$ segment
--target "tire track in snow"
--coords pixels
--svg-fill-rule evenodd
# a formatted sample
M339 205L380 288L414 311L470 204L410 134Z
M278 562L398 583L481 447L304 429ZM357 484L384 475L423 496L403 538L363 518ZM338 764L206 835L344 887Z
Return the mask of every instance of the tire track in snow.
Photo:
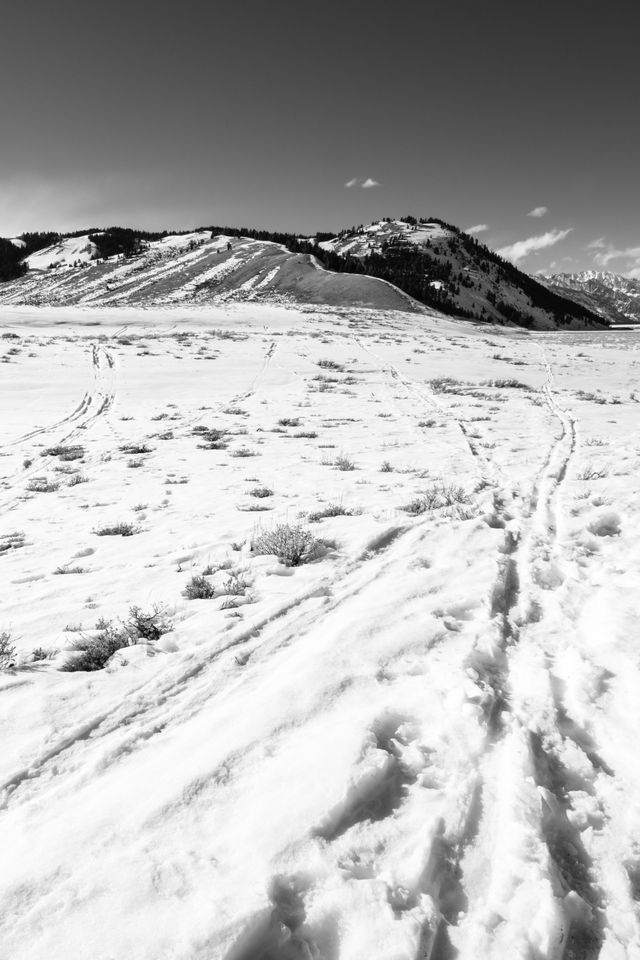
M59 761L52 772L49 766L51 759L58 761L78 744L99 738L144 720L158 733L164 727L157 724L160 710L171 703L168 718L175 723L175 701L185 693L187 700L177 713L182 724L203 707L210 696L210 685L205 675L209 668L216 668L223 655L251 641L257 641L265 629L284 618L293 617L288 629L279 637L277 647L279 649L304 633L304 625L313 622L317 614L315 610L307 611L304 606L307 601L322 596L330 598L326 611L330 612L342 603L350 600L363 590L371 580L381 576L380 571L371 573L369 577L361 578L361 558L336 565L331 577L323 577L288 600L279 607L247 624L225 644L199 659L177 675L156 677L129 691L128 703L100 713L79 725L75 733L68 734L25 767L8 777L0 786L0 796L5 793L0 809L4 808L20 786L45 774L56 777L68 773ZM345 579L354 574L357 580L351 588L344 586ZM341 584L341 595L331 599L336 584ZM393 542L412 528L408 527L396 532ZM200 679L202 685L196 689L191 687L192 681ZM148 735L142 731L141 740L148 740ZM241 674L237 682L244 682ZM133 706L129 706L132 701L139 701Z
M461 923L459 942L463 958L501 955L495 938L502 936L500 927L488 918L505 889L517 890L523 860L536 864L537 883L543 887L550 875L553 889L548 895L550 909L555 905L556 916L548 920L546 958L591 960L598 956L603 940L603 900L579 832L570 819L569 779L554 746L554 730L545 728L545 718L533 712L528 700L530 678L521 667L539 651L539 634L544 632L544 591L553 590L564 581L556 567L559 555L558 530L561 520L558 498L575 450L576 430L574 419L558 404L553 394L553 371L543 350L547 375L542 394L561 429L533 486L529 513L512 522L507 518L503 547L504 557L491 601L493 616L498 618L498 635L493 641L493 654L483 664L480 656L474 659L479 678L491 691L488 750L483 773L485 806L481 831L476 848L469 853L468 862L484 862L485 892ZM529 950L538 948L528 935L528 924L513 923L510 944ZM521 836L527 850L506 848L502 836Z
M94 382L91 390L85 393L79 404L68 415L53 423L33 430L10 442L5 446L15 448L37 438L44 439L51 438L51 446L67 444L71 439L75 439L79 430L86 430L113 407L116 396L116 387L115 360L112 354L102 346L93 344L91 354L91 368ZM6 480L12 484L21 483L42 474L42 469L55 458L46 456L34 459L30 466L22 469ZM14 508L23 497L24 493L16 494L13 488L7 498L0 498L0 512L7 512ZM66 432L60 433L53 439L54 435L65 428L71 428Z
M400 373L395 366L383 364L379 357L354 335L353 339L357 346L375 361L381 373L387 372L395 381L400 383L424 404L439 413L447 420L453 423L462 435L465 446L473 458L474 462L482 464L481 481L485 484L492 487L498 487L500 470L496 465L485 456L471 440L462 422L447 408L439 401L435 394L426 392L413 381Z

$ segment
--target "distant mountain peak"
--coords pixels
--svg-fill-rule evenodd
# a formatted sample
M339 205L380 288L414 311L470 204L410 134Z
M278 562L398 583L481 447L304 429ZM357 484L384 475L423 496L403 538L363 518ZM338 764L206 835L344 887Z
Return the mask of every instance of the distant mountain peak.
M640 280L608 272L588 270L572 273L562 273L546 276L543 281L550 289L562 295L571 297L586 307L600 315L610 323L640 323Z

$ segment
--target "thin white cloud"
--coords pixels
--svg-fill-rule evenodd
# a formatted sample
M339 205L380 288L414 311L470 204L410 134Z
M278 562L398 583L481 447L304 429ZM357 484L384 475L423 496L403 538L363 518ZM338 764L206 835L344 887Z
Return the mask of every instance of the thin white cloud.
M544 234L527 238L501 248L495 251L501 256L515 263L517 263L531 254L546 248L553 246L567 237L573 228L569 228L564 230L551 230Z
M587 245L587 249L603 249L607 247L607 243L603 237L595 239Z
M615 248L612 243L595 246L594 244L590 244L590 248L599 250L594 256L594 264L599 267L607 269L612 261L618 260L627 262L620 266L617 272L623 272L630 277L637 278L640 273L640 246L621 249Z
M548 207L544 206L537 206L527 213L527 216L537 218L541 218L545 216L548 211Z
M354 186L358 183L358 179L356 178L352 178L343 185L347 188L350 188Z
M475 235L487 231L490 227L486 224L479 224L466 228L464 232L470 235Z
M379 182L371 178L366 178L361 184L362 189L368 189L379 186L380 184Z

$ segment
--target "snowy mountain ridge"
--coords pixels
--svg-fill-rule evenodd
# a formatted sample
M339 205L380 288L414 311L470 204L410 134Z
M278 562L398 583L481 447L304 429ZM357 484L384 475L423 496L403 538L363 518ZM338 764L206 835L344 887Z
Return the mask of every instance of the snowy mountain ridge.
M549 288L563 296L569 296L612 323L640 323L640 280L612 273L588 270L574 273L563 273L551 275L541 278Z

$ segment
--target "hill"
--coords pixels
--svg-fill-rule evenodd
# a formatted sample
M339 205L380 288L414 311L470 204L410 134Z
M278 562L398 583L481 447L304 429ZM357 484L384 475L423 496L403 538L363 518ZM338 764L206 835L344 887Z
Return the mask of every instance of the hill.
M326 265L340 270L341 261L352 269L359 267L368 274L381 277L396 284L418 300L448 314L480 321L516 325L533 329L579 329L602 326L601 317L591 309L549 289L458 228L438 219L407 217L395 220L386 219L345 231L334 238L322 240L319 245L324 252Z
M0 303L19 305L129 305L164 306L189 303L196 304L234 300L261 300L416 311L419 306L398 289L372 277L325 271L310 252L292 252L280 243L243 236L211 235L211 229L182 234L166 235L150 240L133 235L127 251L100 257L101 250L113 250L112 231L57 239L55 243L26 257L27 274L0 286Z

